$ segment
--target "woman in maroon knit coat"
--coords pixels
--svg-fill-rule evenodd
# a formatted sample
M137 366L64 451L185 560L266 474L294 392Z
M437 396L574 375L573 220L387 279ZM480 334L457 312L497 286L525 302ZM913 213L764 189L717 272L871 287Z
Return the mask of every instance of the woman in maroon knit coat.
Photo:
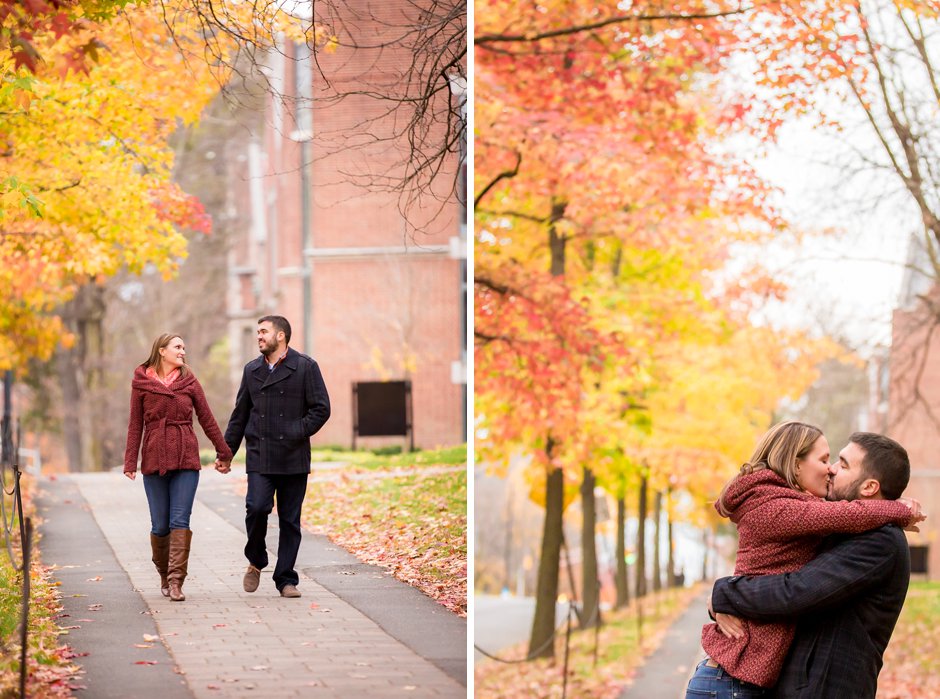
M715 505L721 515L730 518L738 528L739 542L734 575L754 575L793 572L813 559L824 537L830 534L862 532L888 524L908 526L919 520L919 504L914 501L861 500L849 501L825 501L832 469L828 443L821 430L805 423L790 421L776 424L760 440L751 458L725 487ZM795 625L739 620L743 626L736 637L725 635L716 623L705 625L702 634L702 646L709 657L699 664L688 685L686 697L754 697L768 695L775 684L794 634Z
M160 575L162 594L174 601L184 601L182 586L187 574L192 533L189 524L201 467L197 438L193 427L192 416L194 411L205 433L215 447L219 461L231 461L232 454L209 407L201 385L185 363L185 346L180 335L166 333L155 339L149 359L136 368L132 382L131 402L124 467L124 474L133 481L136 477L139 451L144 484L150 510L152 559Z

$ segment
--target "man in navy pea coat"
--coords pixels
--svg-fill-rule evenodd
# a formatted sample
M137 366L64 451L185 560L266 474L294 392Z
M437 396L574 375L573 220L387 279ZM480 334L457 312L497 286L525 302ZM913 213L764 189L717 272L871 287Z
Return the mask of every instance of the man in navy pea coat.
M330 416L329 397L317 363L311 358L288 347L291 335L290 323L282 316L265 316L259 320L257 336L261 356L245 365L234 409L229 420L224 438L234 455L245 438L248 487L246 499L246 526L248 539L244 551L249 563L243 582L245 591L254 592L260 584L260 570L269 564L265 540L268 516L272 512L276 496L279 521L279 544L273 580L282 597L301 597L297 587L300 578L294 568L301 540L301 509L306 490L311 460L310 437L321 429ZM221 470L228 470L228 464L219 464Z

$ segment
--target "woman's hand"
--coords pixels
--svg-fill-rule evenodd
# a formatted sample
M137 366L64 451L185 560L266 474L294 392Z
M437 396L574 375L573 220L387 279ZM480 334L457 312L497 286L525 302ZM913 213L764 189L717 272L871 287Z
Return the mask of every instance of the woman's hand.
M911 520L908 525L904 528L906 531L919 532L919 527L915 526L926 519L926 515L922 511L920 503L916 499L902 497L897 500L905 505L911 510L912 516Z
M217 458L215 464L215 468L219 473L226 474L231 471L231 461L223 461Z
M135 480L136 476L136 471L132 471L130 472L124 472L124 475L131 480Z
M719 630L724 635L736 639L740 639L744 634L744 628L743 621L738 617L723 613L715 613L714 617Z

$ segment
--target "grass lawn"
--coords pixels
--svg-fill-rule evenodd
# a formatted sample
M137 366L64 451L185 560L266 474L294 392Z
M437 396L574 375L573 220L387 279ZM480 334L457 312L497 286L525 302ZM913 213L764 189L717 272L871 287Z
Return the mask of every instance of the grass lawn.
M646 596L642 602L642 627L638 622L640 610L635 601L627 609L604 613L602 626L597 636L593 630L573 632L571 637L567 697L582 699L615 699L644 657L658 646L663 634L672 622L687 606L701 588L697 586L689 589L669 590ZM537 660L509 665L490 660L479 663L474 670L475 698L480 699L554 699L562 697L565 634L563 626L556 639L554 664L547 660ZM527 644L499 652L498 657L508 659L525 658ZM598 663L594 663L595 637Z
M885 654L884 665L878 681L878 699L918 699L930 697L940 697L940 582L912 582L899 620Z
M355 464L357 468L337 469L333 480L325 481L312 478L304 506L303 525L326 535L365 562L383 566L399 579L416 587L454 612L465 616L467 608L467 483L465 446L452 449L407 454L385 455L363 452L332 452L335 461ZM322 460L319 452L314 452L314 460Z
M366 450L352 451L335 448L312 449L312 458L313 462L343 462L351 465L356 470L380 470L419 467L465 464L467 459L467 449L465 444L460 446L433 450L424 450L404 453L393 451L378 450L372 451Z

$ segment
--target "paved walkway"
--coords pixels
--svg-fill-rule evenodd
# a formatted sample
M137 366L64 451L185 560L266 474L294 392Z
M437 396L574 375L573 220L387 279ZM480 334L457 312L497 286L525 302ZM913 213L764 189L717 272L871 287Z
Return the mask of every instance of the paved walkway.
M709 621L707 610L707 601L712 589L710 583L692 601L687 609L676 620L664 635L659 646L638 669L632 681L620 695L620 699L681 699L685 697L687 684L697 664L704 656L700 641L702 626Z
M85 671L79 698L102 699L257 697L265 699L320 698L392 699L396 697L466 697L466 621L379 569L362 563L321 536L305 533L297 566L303 598L291 600L280 598L271 579L271 567L263 571L260 589L251 595L243 591L244 503L237 491L244 472L222 476L208 468L203 473L191 522L194 533L184 603L173 603L161 596L149 549L149 518L141 479L131 482L120 473L76 474L41 483L42 549L44 563L55 566L67 615L59 624L72 627L68 639ZM276 516L272 518L267 544L277 547Z

